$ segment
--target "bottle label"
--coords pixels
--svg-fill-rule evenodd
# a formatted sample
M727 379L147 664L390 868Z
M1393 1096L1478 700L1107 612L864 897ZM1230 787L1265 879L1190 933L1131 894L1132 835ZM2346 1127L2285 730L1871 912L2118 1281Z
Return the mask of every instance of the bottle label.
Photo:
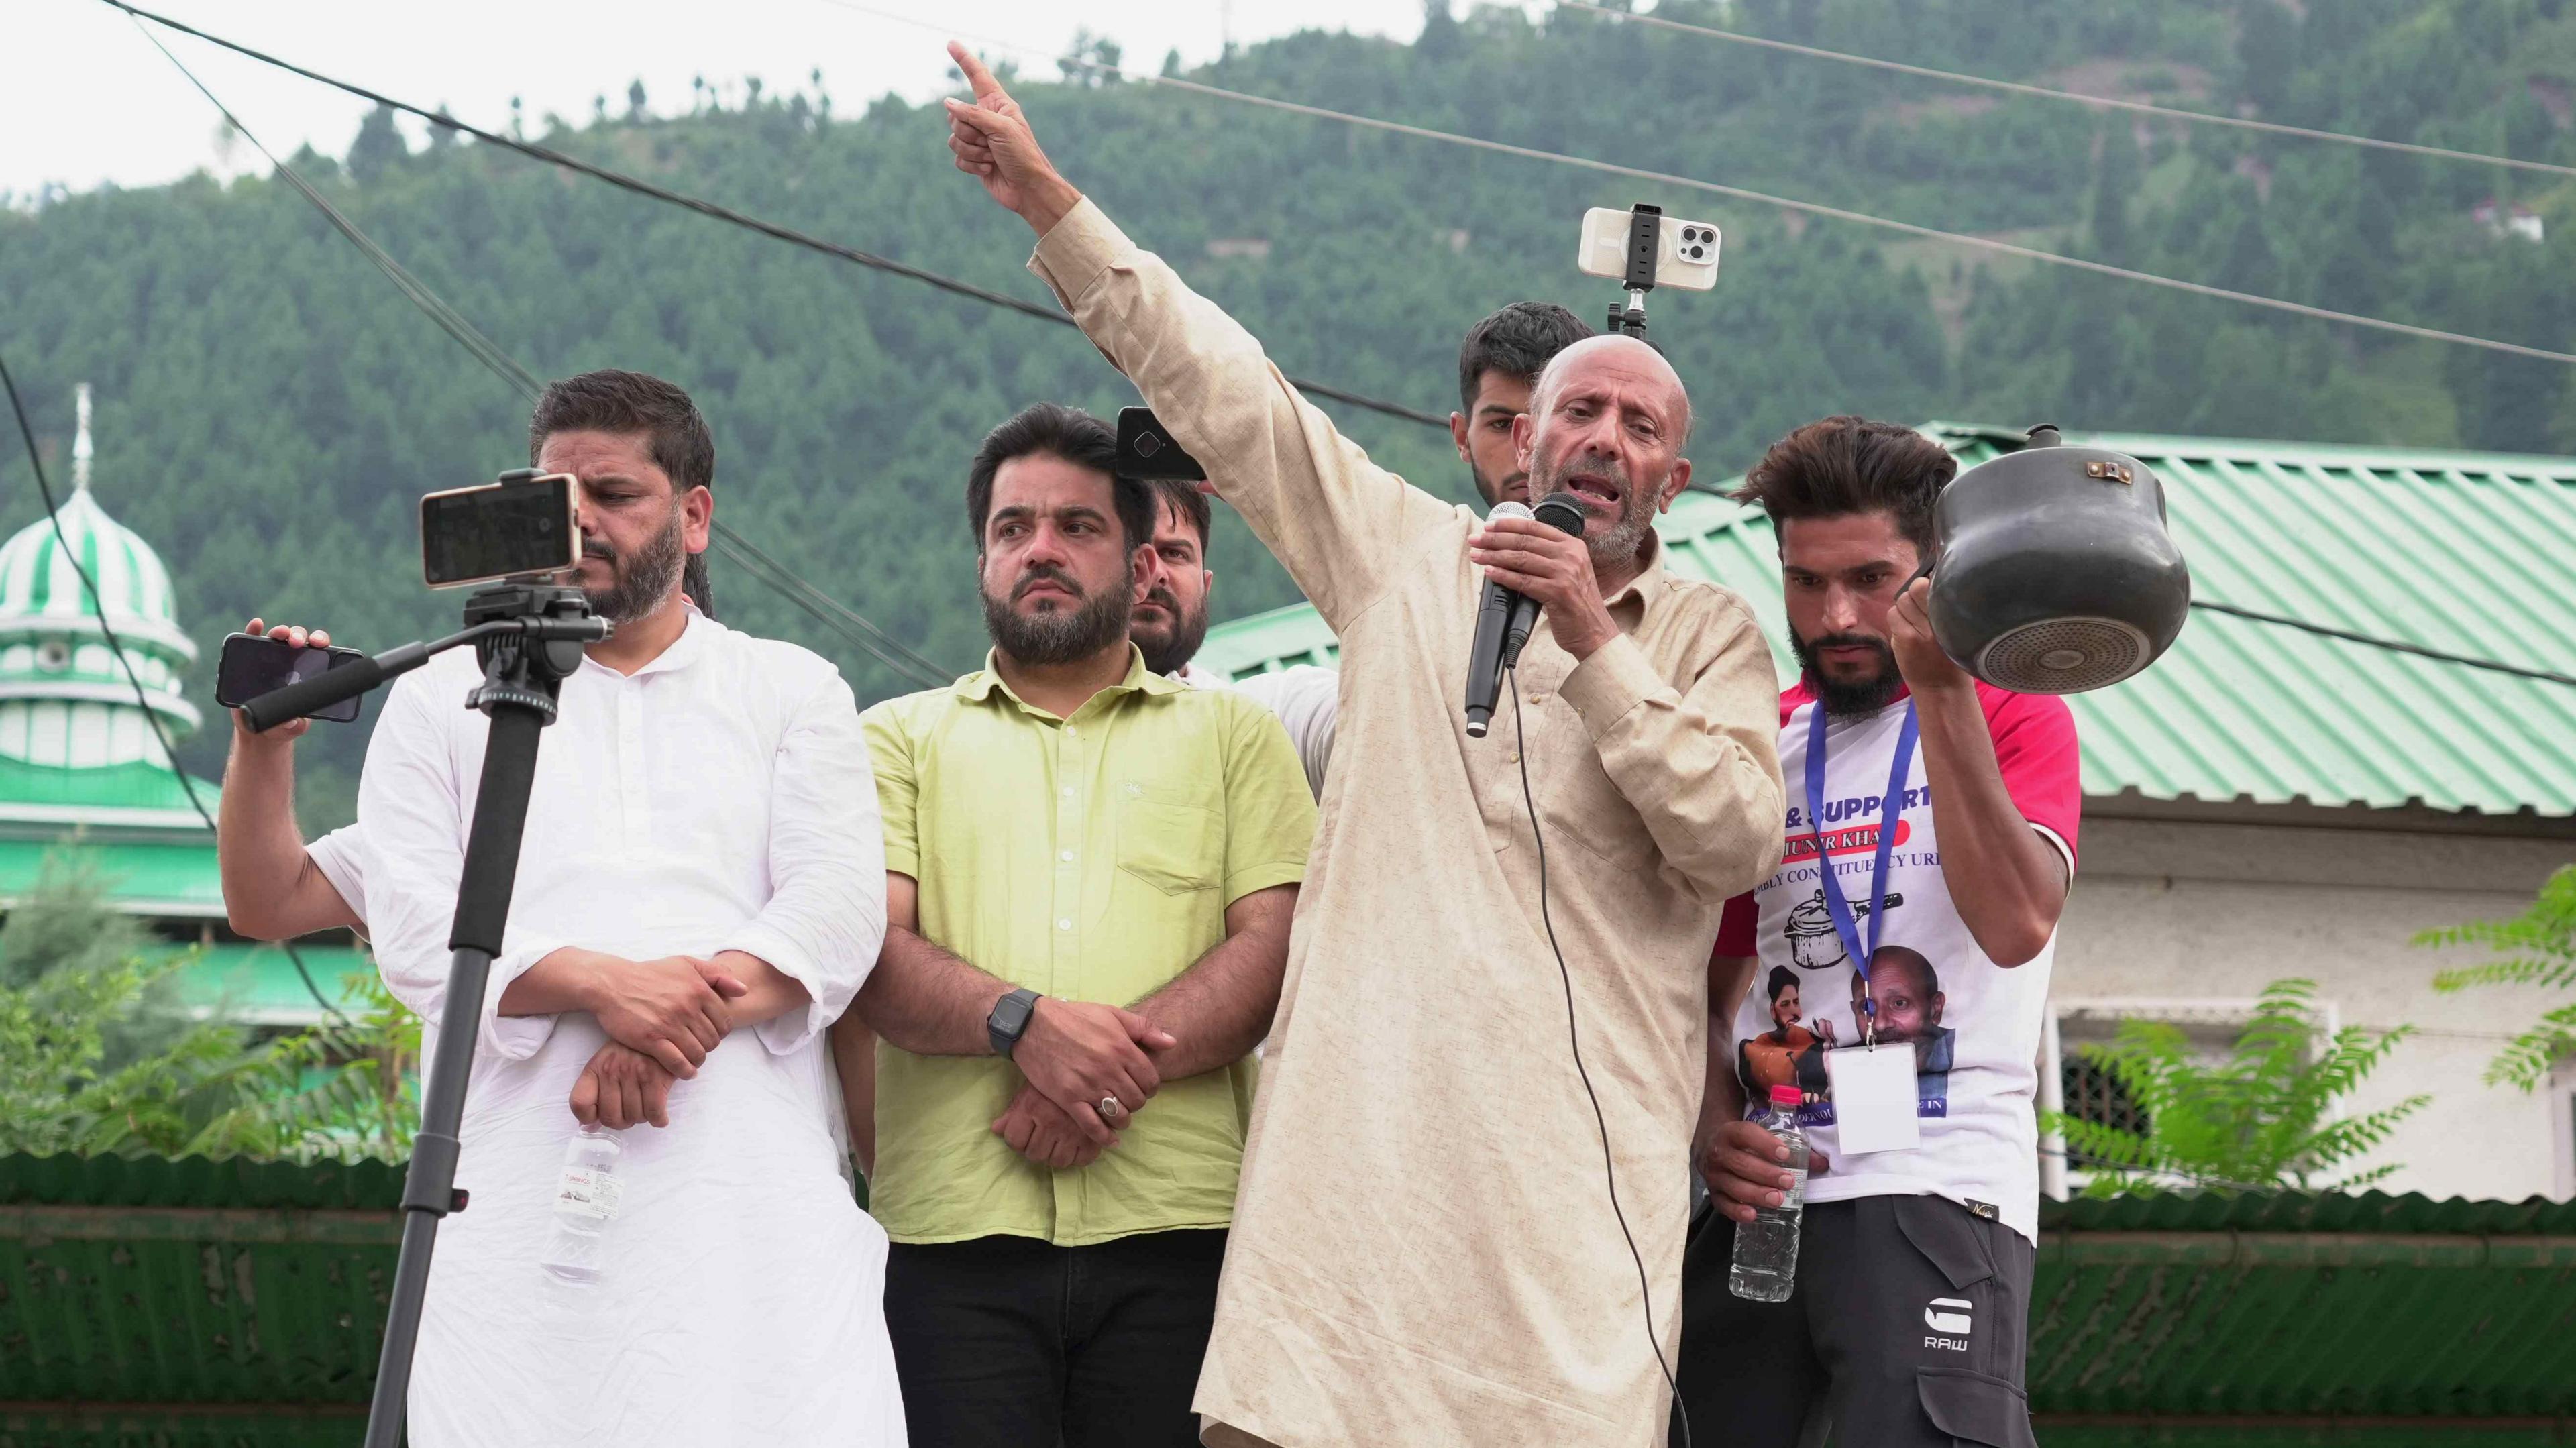
M566 1168L561 1179L555 1204L557 1212L583 1216L601 1222L613 1219L618 1214L622 1184L612 1172L577 1166Z
M1808 1171L1803 1168L1791 1168L1790 1173L1794 1179L1792 1186L1784 1192L1784 1200L1781 1209L1797 1209L1803 1206L1805 1188L1808 1181Z

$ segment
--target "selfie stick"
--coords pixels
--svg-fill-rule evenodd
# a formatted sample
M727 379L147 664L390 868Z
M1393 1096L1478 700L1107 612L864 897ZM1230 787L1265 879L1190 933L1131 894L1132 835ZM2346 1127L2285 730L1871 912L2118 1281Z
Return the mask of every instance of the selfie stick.
M1628 296L1625 306L1613 302L1606 325L1611 332L1641 338L1646 334L1645 295L1654 287L1660 239L1662 207L1641 203L1633 205L1626 257L1626 274L1623 284Z
M612 625L593 616L580 589L541 585L506 585L476 594L466 602L464 631L436 642L408 644L262 696L243 705L244 720L255 732L351 698L449 648L473 641L483 664L484 680L465 700L490 718L488 742L462 866L443 1016L400 1205L404 1218L398 1262L364 1442L368 1448L396 1448L401 1439L405 1400L438 1225L445 1214L466 1209L466 1194L454 1187L462 1109L491 962L501 949L542 729L554 720L560 683L580 665L584 645L608 638Z

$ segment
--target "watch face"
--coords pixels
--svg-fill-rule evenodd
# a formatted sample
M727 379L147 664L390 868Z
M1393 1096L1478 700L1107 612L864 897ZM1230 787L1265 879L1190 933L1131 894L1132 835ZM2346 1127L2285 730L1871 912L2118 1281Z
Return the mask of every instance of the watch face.
M1025 1029L1033 1012L1036 996L1022 989L1006 995L994 1006L989 1027L998 1036L1014 1042Z

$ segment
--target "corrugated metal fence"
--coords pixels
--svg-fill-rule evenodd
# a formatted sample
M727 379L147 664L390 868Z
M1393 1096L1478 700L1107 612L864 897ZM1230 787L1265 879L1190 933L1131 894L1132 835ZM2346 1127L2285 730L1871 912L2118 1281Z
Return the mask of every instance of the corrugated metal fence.
M2105 1446L2576 1444L2576 1204L2443 1201L2371 1194L2353 1197L2147 1198L2045 1205L2028 1377L2042 1441L2054 1448ZM378 1164L317 1166L0 1156L0 1448L300 1448L355 1443L364 1412L398 1238L399 1170Z

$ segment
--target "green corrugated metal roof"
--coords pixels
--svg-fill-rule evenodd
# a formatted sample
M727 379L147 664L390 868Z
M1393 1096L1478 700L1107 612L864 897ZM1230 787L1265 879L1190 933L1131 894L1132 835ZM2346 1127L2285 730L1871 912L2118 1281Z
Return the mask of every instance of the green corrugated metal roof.
M2566 1442L2576 1431L2576 1205L2367 1196L2164 1197L2043 1204L2028 1378L2043 1440L2051 1445L2370 1443ZM398 1236L399 1169L378 1163L316 1165L0 1156L0 1441L29 1446L117 1442L267 1444L343 1441L368 1388ZM130 1424L125 1440L93 1424Z
M2173 527L2191 565L2196 597L2382 637L2571 674L2576 665L2576 459L2385 449L2111 433L2068 435L2068 441L2113 448L2146 462L2165 483ZM2188 800L2576 814L2576 689L2414 657L2197 610L2171 652L2150 671L2120 686L2074 697L2087 794ZM1792 677L1774 547L1767 520L1726 500L1693 491L1658 522L1673 570L1731 586L1756 607L1785 678ZM1206 668L1238 676L1300 662L1333 662L1334 644L1311 608L1298 605L1212 628L1199 658ZM1935 422L1924 429L1971 467L2017 445L2018 432Z

